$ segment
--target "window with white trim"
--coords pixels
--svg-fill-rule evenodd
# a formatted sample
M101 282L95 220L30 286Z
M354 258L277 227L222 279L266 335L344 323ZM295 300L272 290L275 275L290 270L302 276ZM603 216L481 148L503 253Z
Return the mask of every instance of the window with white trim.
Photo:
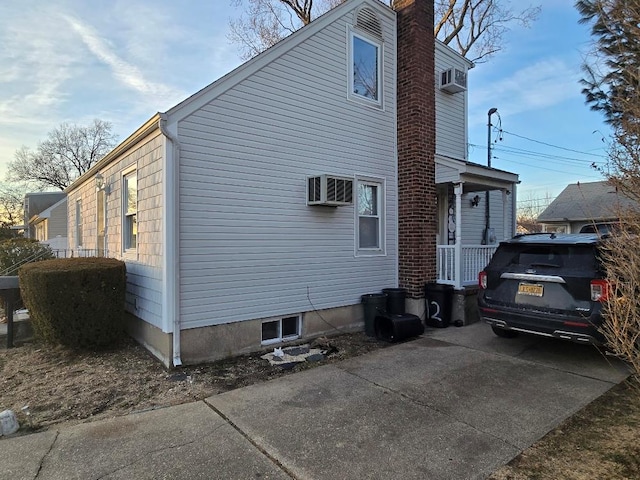
M382 47L381 43L363 35L350 31L349 66L349 98L358 100L362 100L373 105L381 106L382 78L381 74L382 66Z
M135 250L137 246L137 172L134 171L123 176L123 237L123 251Z
M357 199L356 246L357 253L362 255L375 254L384 254L384 224L383 183L379 181L357 179Z
M77 199L76 204L75 218L76 222L75 226L76 234L76 247L81 247L83 244L83 230L82 207L82 201Z
M301 327L301 319L300 315L295 315L293 316L285 317L275 320L271 320L262 322L262 326L261 341L262 345L277 343L296 339L300 337Z
M36 224L36 239L41 242L47 240L48 223L48 219L43 219L40 223Z

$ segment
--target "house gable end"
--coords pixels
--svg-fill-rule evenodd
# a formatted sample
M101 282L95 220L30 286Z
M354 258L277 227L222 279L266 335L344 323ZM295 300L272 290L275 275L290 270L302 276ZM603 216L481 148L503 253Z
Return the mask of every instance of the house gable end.
M263 52L259 54L170 109L166 112L168 125L182 120L227 91L253 75L317 33L326 28L340 18L352 12L357 12L364 7L371 8L379 15L387 19L393 19L396 13L378 0L353 0L343 3L319 17L306 26L300 29Z

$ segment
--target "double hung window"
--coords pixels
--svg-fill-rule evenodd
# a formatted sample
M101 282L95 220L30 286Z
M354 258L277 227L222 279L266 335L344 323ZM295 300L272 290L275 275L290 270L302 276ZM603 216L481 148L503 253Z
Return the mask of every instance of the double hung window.
M384 226L383 183L379 181L358 180L357 185L357 216L356 231L357 253L362 255L373 254L384 254Z
M135 250L137 246L137 171L132 172L124 175L123 180L123 251Z

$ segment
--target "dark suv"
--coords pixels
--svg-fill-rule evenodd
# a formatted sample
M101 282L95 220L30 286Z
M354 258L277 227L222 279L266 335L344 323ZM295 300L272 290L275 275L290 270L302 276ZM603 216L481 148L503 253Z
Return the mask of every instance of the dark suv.
M596 234L566 234L545 233L520 235L501 243L489 264L479 275L479 285L478 304L481 318L490 324L495 334L501 337L513 337L519 332L531 333L584 343L602 344L604 340L598 329L602 322L600 302L607 298L608 288L598 254L599 247L605 238Z

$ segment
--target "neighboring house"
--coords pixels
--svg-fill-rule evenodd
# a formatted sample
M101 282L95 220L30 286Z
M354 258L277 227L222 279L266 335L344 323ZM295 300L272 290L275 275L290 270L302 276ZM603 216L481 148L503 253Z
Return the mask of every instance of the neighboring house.
M24 237L41 240L37 236L36 225L42 223L42 221L37 221L37 217L51 207L66 199L66 193L62 192L35 192L25 194L23 206L23 213L24 225L20 227L24 228ZM46 230L44 225L40 225L40 234L44 237L52 238L49 231L54 235L67 235L66 218L66 206L63 208L55 207L54 219L51 222L54 226L50 229L48 224Z
M542 224L543 231L563 233L578 233L583 226L606 222L614 222L620 219L620 213L631 207L637 208L637 203L627 197L606 181L579 183L568 185L549 205L538 217L538 222Z
M129 332L166 364L195 363L253 351L264 346L363 326L361 295L400 285L409 291L408 311L424 314L424 283L436 280L437 237L443 240L449 220L456 226L453 249L446 260L458 266L445 280L461 288L462 241L480 246L484 214L469 205L475 191L498 190L493 208L497 239L513 235L512 202L503 202L517 181L517 176L466 162L466 92L452 93L436 92L436 82L430 82L441 65L467 72L470 63L433 38L433 2L426 0L395 1L397 13L377 0L352 0L337 7L166 112L155 115L67 189L69 244L76 244L80 225L83 245L127 262L127 309L137 317Z
M35 231L35 239L42 243L47 244L54 250L65 250L68 248L67 239L67 199L66 196L42 211L32 216L29 220L29 230Z

